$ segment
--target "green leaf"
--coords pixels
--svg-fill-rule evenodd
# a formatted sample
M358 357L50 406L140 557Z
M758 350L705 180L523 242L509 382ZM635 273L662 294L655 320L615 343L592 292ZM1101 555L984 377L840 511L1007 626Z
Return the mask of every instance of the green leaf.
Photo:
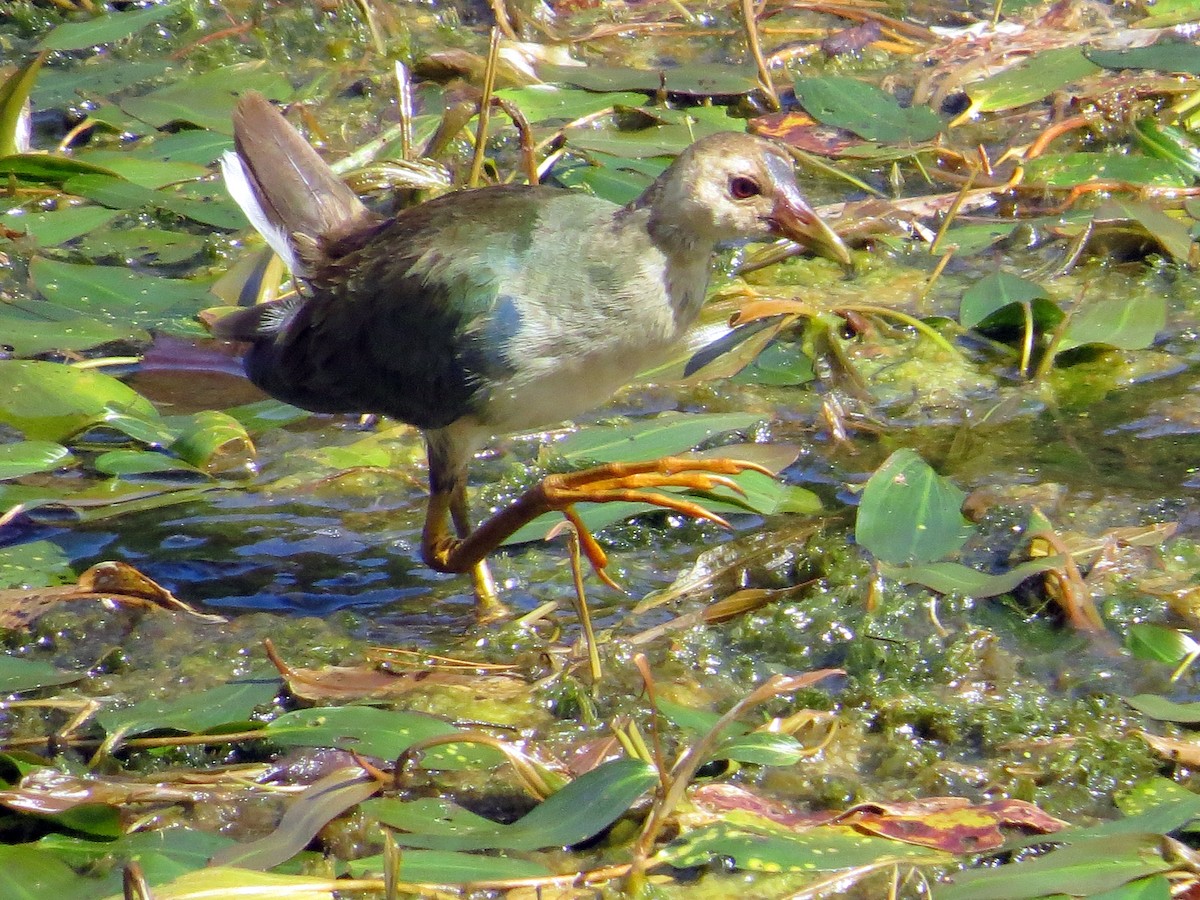
M93 465L97 472L120 477L157 476L170 476L182 478L205 478L204 473L188 463L159 452L134 450L114 450L102 454L95 459Z
M1150 877L1132 881L1112 890L1090 895L1090 900L1172 900L1171 881L1165 875L1155 875Z
M61 183L74 176L88 174L115 176L114 172L102 166L86 162L75 158L51 154L36 153L4 155L0 156L0 176L39 182Z
M973 530L960 512L966 494L936 472L914 451L906 448L895 451L870 478L863 491L857 515L855 535L857 542L881 561L895 565L925 563L941 559L961 548Z
M453 851L406 849L400 859L399 881L412 884L463 884L472 882L543 878L554 874L543 865L523 859L480 855ZM381 854L348 861L349 871L356 877L382 874L385 860Z
M1064 847L1032 860L993 868L975 870L954 874L951 885L939 888L938 900L1019 900L1059 893L1083 896L1117 888L1131 880L1170 870L1173 866L1160 856L1161 837L1154 834L1125 834Z
M67 465L72 458L70 450L58 444L47 441L22 441L15 443L0 445L0 479L13 479L39 472L52 471Z
M1136 658L1155 661L1171 665L1176 665L1189 655L1200 649L1200 645L1191 637L1178 629L1147 623L1135 623L1129 627L1125 643L1126 647Z
M149 93L120 99L121 109L156 128L162 128L175 122L185 122L227 135L232 130L232 114L239 95L253 88L271 100L286 100L293 94L291 84L285 76L259 62L228 66L174 82Z
M127 38L149 25L174 15L180 6L179 0L169 0L159 5L124 13L112 13L85 21L64 23L51 30L37 45L39 49L64 51L86 49Z
M594 464L647 461L684 452L721 434L749 429L762 422L762 416L750 413L728 413L691 415L667 413L655 418L618 427L596 426L582 429L548 448L555 455L574 464Z
M394 760L415 744L426 739L457 734L459 730L440 719L422 714L363 707L335 707L294 711L283 715L269 723L264 730L264 737L282 746L327 747L352 750L364 755ZM421 766L428 769L457 770L495 766L503 762L502 754L491 748L463 743L439 745L430 748L421 755Z
M61 685L77 681L87 677L86 673L75 673L61 670L47 662L20 658L5 654L0 656L0 695L5 695Z
M20 212L10 212L0 215L0 225L9 230L23 233L39 246L46 247L58 246L95 230L110 222L118 214L114 211L100 207L78 206L63 208L55 211L30 213Z
M1069 47L1041 51L1022 63L999 74L967 86L967 91L973 109L982 112L994 112L1011 109L1040 101L1069 84L1080 80L1098 71L1097 65L1090 62L1078 48Z
M211 472L225 472L235 469L245 469L253 460L253 445L243 425L227 413L213 410L202 410L178 422L179 437L170 445L171 451L198 468ZM168 419L169 424L176 425L176 419Z
M1010 306L1028 306L1039 300L1049 299L1049 295L1042 286L1024 278L1004 272L994 272L979 280L964 292L960 305L959 322L965 328L1001 324L1019 324L1021 320L999 322L993 317ZM1054 325L1063 318L1060 312L1057 320L1046 324Z
M824 828L789 835L779 834L766 835L747 832L727 824L714 824L691 830L659 852L657 859L677 867L704 867L719 859L729 859L738 869L768 872L806 872L829 871L895 862L914 861L934 862L951 859L948 854L877 837Z
M213 303L206 284L142 274L123 267L72 264L36 258L30 267L36 289L60 308L110 321L114 325L131 321L144 328L162 328L174 325L177 331L185 320L189 330L198 331L192 320L195 314Z
M39 54L26 64L10 74L0 85L0 157L18 153L22 149L19 137L23 128L22 123L31 91L39 71L45 59L45 54Z
M1156 720L1188 724L1200 723L1200 702L1179 703L1158 695L1148 694L1140 694L1125 700L1128 704L1149 717Z
M567 89L547 84L540 84L520 88L499 90L495 92L498 98L514 103L524 114L530 123L537 124L553 121L569 121L598 113L617 105L638 106L645 100L644 95L637 93L603 93L574 89Z
M105 710L97 716L97 720L107 733L130 736L151 731L166 730L188 733L203 733L231 723L242 723L248 721L258 707L269 705L279 691L281 683L275 679L239 681L165 700L146 700L125 708Z
M0 845L0 895L9 900L44 900L51 897L61 900L84 900L94 896L94 882L76 874L64 863L52 855L31 845Z
M1123 349L1143 349L1150 346L1166 323L1166 297L1159 294L1133 300L1123 297L1106 298L1084 302L1072 314L1056 350L1062 352L1089 344L1103 345Z
M31 356L53 350L65 351L89 349L105 343L120 340L148 342L150 337L148 332L130 323L103 322L46 304L39 311L42 315L32 317L16 307L0 306L0 331L19 356Z
M94 370L81 369L55 363L27 360L0 360L0 422L18 429L31 439L60 441L103 421L116 409L143 420L157 419L158 413L147 400L117 380Z
M757 73L752 65L701 64L645 69L625 67L588 66L584 67L544 65L538 68L543 81L573 85L591 91L608 92L637 91L656 94L664 85L668 92L704 97L717 96L735 96L750 93L758 88Z
M867 140L889 143L902 141L921 142L933 139L944 127L941 117L927 107L901 107L892 95L866 82L846 76L800 77L795 83L796 96L805 111L824 124L848 130Z
M0 589L31 589L72 583L76 580L75 573L65 552L58 545L46 540L39 540L0 548ZM23 500L11 496L11 491L5 489L4 498L5 509Z
M1030 187L1040 185L1065 189L1091 181L1113 181L1136 185L1183 188L1189 186L1190 179L1186 179L1172 162L1143 156L1112 153L1075 152L1059 154L1044 154L1025 163L1025 184Z
M729 739L716 747L711 755L715 759L727 759L746 764L769 766L793 766L807 755L804 746L792 735L757 732L751 733Z
M1005 571L993 574L984 573L956 562L944 561L901 566L882 563L881 574L903 584L919 583L941 594L957 594L981 599L1010 593L1028 578L1063 565L1064 561L1062 557L1055 556L1027 561Z
M1086 51L1089 59L1097 65L1111 69L1156 69L1164 72L1200 75L1200 48L1194 42L1176 41L1161 41L1151 46L1112 51L1090 49Z
M410 833L398 833L395 838L401 845L428 849L465 851L486 849L531 850L572 845L591 838L625 814L633 803L658 781L653 768L638 760L620 759L605 763L573 780L519 820L510 824L498 823L454 806L447 801L430 799L407 802L391 799L375 799L363 804L363 810L386 824Z

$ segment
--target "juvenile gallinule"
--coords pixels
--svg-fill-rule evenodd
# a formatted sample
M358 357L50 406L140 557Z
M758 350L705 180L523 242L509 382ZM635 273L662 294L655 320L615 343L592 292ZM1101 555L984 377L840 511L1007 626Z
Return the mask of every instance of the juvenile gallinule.
M642 369L664 358L694 320L705 297L713 251L724 242L789 238L845 263L850 258L842 241L805 203L786 152L766 139L730 131L695 142L638 198L623 208L584 193L541 186L496 186L451 193L386 218L369 211L274 107L258 94L247 93L234 115L236 153L227 153L221 164L229 190L297 279L297 294L230 314L216 324L217 335L251 343L244 362L250 379L270 395L305 409L325 413L380 413L414 425L425 432L429 469L430 495L421 555L430 567L443 572L475 572L480 603L494 601L481 562L502 540L543 511L560 510L576 524L592 567L604 578L605 555L574 515L572 503L638 499L693 516L718 518L692 502L653 489L674 486L708 490L753 465L733 460L669 458L642 464L610 465L549 478L472 530L466 495L468 463L492 435L542 428L599 404Z

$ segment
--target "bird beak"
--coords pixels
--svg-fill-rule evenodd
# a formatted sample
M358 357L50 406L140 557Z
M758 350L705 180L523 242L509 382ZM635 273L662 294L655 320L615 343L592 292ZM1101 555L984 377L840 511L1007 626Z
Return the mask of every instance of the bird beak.
M840 237L808 204L796 191L789 191L780 195L770 217L780 235L805 246L811 251L848 266L852 263L848 249Z

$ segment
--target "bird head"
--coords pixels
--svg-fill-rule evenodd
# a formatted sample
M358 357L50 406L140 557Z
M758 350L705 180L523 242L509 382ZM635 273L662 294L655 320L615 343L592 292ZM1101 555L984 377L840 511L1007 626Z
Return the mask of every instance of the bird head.
M801 194L790 158L781 147L766 139L746 134L726 132L705 137L688 147L633 206L650 208L650 230L686 246L697 249L731 242L788 238L845 265L851 261L846 247L836 233L817 215Z

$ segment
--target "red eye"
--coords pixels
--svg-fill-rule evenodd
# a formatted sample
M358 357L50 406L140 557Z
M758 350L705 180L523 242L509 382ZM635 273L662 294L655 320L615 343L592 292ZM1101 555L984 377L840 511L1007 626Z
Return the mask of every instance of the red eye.
M761 189L757 182L748 177L741 176L732 178L730 182L729 190L732 197L738 200L745 200L758 195L762 193Z

